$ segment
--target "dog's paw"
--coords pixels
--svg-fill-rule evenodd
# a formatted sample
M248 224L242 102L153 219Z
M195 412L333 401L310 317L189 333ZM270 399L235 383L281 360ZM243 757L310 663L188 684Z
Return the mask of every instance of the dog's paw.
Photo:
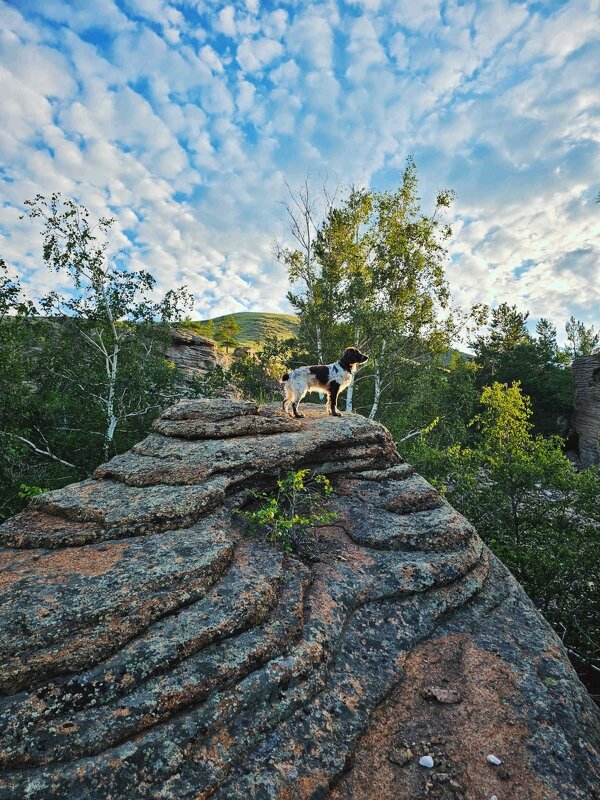
M293 416L295 416L295 418L300 419L305 417L305 415L301 413L297 413Z
M343 415L338 411L333 411L332 410L331 415L338 417L340 417Z

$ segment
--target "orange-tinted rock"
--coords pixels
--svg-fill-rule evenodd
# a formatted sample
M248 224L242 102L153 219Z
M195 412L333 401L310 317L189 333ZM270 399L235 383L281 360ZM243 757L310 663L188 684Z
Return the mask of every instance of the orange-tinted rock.
M305 420L289 420L275 405L260 409L250 402L186 401L166 410L144 442L96 470L95 478L36 498L31 509L0 526L0 637L2 644L0 715L0 798L195 799L398 800L498 797L534 800L592 800L598 797L600 728L597 710L572 670L559 641L505 569L489 553L471 526L400 458L385 428L354 414L335 419L307 406ZM336 492L323 504L338 516L317 529L293 556L256 536L245 537L238 511L252 488L273 485L280 471L305 467L330 474ZM434 758L432 770L418 765L424 755ZM486 762L492 752L503 761L499 768Z

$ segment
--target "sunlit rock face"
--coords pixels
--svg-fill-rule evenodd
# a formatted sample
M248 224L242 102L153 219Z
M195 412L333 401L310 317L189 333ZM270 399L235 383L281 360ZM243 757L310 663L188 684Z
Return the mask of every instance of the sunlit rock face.
M183 401L165 412L144 442L99 468L92 479L37 497L29 509L1 526L0 798L96 798L351 799L479 798L555 800L599 798L600 715L570 666L562 646L505 568L491 556L470 524L402 460L385 428L358 415L327 417L321 407L305 407L306 419L290 420L275 406L260 407L243 401ZM330 475L336 491L327 503L339 516L314 532L309 552L291 555L257 537L244 536L237 510L247 497L246 489L271 486L280 472L305 466Z
M580 357L574 360L572 369L575 382L575 390L573 424L578 435L580 460L583 467L588 467L594 465L600 465L600 355Z
M216 342L208 338L187 330L173 328L170 332L170 342L166 352L166 357L181 369L185 377L189 380L200 378L217 365L223 364L224 360L217 348Z

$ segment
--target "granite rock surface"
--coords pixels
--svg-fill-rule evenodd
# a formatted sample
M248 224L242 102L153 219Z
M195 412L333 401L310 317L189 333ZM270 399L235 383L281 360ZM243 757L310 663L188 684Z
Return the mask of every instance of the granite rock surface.
M259 800L467 799L596 800L600 797L600 718L558 640L509 573L487 550L471 525L400 457L385 427L359 416L327 417L322 409L305 406L306 419L290 420L277 407L225 400L184 401L164 412L145 441L99 468L90 480L36 497L28 510L0 526L0 798ZM248 489L271 487L280 473L301 466L330 476L336 492L325 502L336 518L312 532L310 549L291 555L245 530L238 511L248 500ZM418 764L427 754L434 761L431 770ZM502 765L487 762L492 753Z
M600 354L576 358L572 367L575 386L573 424L578 436L578 445L581 464L584 468L594 465L600 465Z
M173 328L170 332L170 341L165 354L167 359L175 363L182 371L185 377L189 380L204 376L206 372L223 363L223 358L218 349L215 341L189 330Z

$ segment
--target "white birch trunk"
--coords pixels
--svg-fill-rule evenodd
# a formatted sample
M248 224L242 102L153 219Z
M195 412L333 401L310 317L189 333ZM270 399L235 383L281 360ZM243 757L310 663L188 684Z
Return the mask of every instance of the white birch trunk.
M118 356L119 350L118 345L114 345L113 352L109 357L107 363L107 372L109 380L106 411L107 415L107 427L104 439L104 452L105 458L108 458L111 443L112 443L118 420L115 411L114 402L118 363Z
M321 364L323 363L323 357L322 338L321 329L319 324L317 322L316 327L316 343L317 347L318 363Z
M115 393L118 370L119 342L119 335L108 299L105 285L102 283L100 287L104 302L107 315L113 338L112 354L105 349L106 367L108 382L106 402L106 412L107 426L104 438L104 457L108 458L109 453L118 421L118 416L115 410Z
M351 379L351 381L347 389L346 400L346 412L351 413L353 410L353 399L354 377L355 377L353 372ZM358 348L359 338L359 331L356 331L354 338L354 346Z
M381 393L381 376L380 365L386 346L386 341L384 338L382 345L379 359L376 367L375 378L374 398L372 407L369 414L369 419L374 419L378 409Z

